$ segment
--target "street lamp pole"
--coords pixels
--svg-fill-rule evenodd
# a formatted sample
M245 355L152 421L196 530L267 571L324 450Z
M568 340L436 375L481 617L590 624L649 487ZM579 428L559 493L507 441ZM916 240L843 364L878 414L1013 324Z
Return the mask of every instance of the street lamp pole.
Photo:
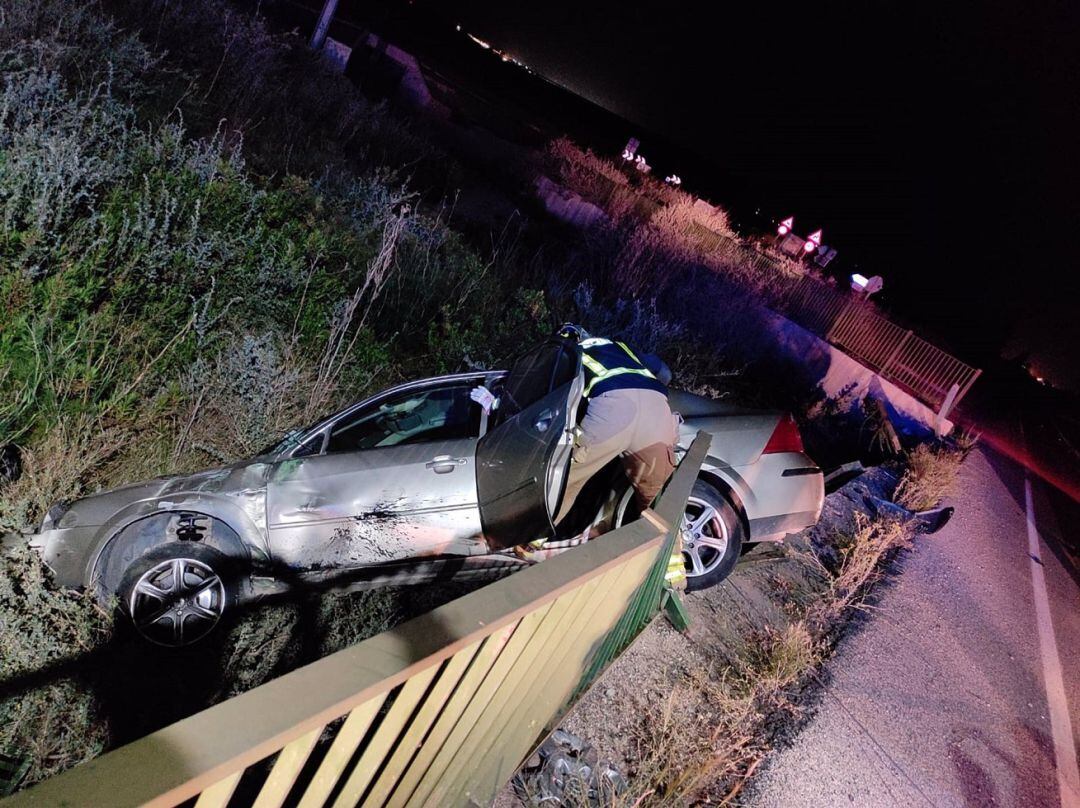
M315 50L320 50L325 41L329 27L335 13L339 0L325 0L325 2L316 27L310 41L310 47Z

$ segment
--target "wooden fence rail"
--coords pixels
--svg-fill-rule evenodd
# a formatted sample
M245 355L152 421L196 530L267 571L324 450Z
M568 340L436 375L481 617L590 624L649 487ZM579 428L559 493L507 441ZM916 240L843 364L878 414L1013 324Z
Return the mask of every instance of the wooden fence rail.
M197 714L0 802L0 806L172 806L191 801L199 808L250 805L260 808L332 806L459 806L487 804L590 684L658 612L668 557L676 546L684 506L708 447L709 437L701 432L652 511L624 527L451 602L431 612Z

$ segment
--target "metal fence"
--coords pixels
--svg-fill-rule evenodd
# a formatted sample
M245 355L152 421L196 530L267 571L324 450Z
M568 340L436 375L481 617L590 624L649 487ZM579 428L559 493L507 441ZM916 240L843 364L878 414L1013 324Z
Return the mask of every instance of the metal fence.
M609 663L633 640L659 609L668 557L673 552L686 501L708 448L709 436L700 433L654 508L622 528L474 592L422 616L206 710L1 802L4 807L72 805L173 806L194 800L197 808L249 805L264 808L282 806L458 806L488 804L526 758Z
M885 378L905 389L944 415L968 392L981 372L883 316L864 302L810 278L803 278L780 302L779 308L787 317L821 336Z
M741 268L749 268L773 278L783 275L794 282L767 293L771 299L769 305L795 322L828 341L885 378L908 391L945 417L970 389L981 372L885 317L852 295L805 276L797 280L792 265L752 248L738 239L714 231L699 222L690 222L682 234L699 246L707 262L711 259ZM634 212L646 221L663 204L639 191L618 184L583 165L581 169L592 173L598 193L594 201L602 207L609 205L616 193L635 192Z

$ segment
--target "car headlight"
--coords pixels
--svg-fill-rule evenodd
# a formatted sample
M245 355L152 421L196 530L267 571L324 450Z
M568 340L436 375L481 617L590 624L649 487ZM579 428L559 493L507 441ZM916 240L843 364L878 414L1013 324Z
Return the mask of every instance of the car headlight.
M70 508L70 502L61 501L49 508L41 524L39 532L44 532L48 530L56 529L60 521Z

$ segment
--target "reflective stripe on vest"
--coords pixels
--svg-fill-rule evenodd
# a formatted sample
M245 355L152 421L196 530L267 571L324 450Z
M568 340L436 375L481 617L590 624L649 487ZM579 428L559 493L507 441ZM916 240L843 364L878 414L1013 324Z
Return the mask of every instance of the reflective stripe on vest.
M609 369L585 352L588 348L604 345L617 344L635 363L642 364L630 349L623 343L613 343L609 340L598 338L591 338L581 342L582 352L582 364L594 375L585 388L584 396L588 397L596 384L619 375L631 373L643 376L655 380L655 375L644 366L637 368L618 367Z

